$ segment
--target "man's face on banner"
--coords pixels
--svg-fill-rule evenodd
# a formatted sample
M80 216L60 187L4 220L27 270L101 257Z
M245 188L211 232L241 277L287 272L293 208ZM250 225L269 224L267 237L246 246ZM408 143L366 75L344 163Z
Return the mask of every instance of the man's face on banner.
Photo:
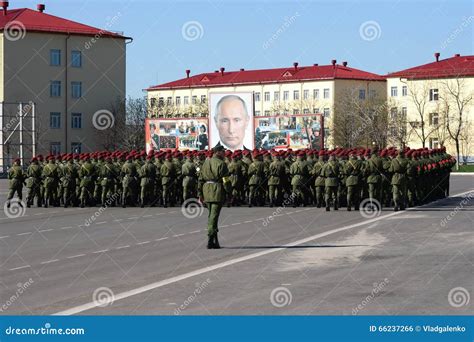
M216 125L219 132L220 140L229 148L234 150L242 147L246 129L249 122L249 117L241 101L234 99L230 99L221 103L220 108L220 112L216 113Z

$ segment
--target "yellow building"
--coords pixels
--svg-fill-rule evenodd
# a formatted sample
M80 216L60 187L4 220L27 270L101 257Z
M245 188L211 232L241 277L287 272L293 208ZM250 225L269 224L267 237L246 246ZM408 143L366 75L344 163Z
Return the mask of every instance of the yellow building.
M38 154L84 152L102 149L100 138L100 129L96 129L93 120L94 114L99 111L100 115L109 115L107 111L113 101L125 98L125 79L126 45L131 39L120 34L82 24L47 14L44 5L38 5L37 11L27 8L9 9L8 2L0 2L3 10L0 14L0 81L1 125L4 132L0 142L1 156L5 159L4 164L9 166L12 158L19 157L22 153L25 160L34 152ZM22 110L23 138L24 151L19 150L18 129L20 105ZM112 27L119 17L120 12L106 24L107 28ZM33 113L36 118L32 124ZM31 135L35 136L34 143Z
M456 140L459 144L460 162L474 160L474 56L462 56L458 54L446 59L440 59L440 54L435 52L435 61L427 64L388 74L387 79L387 99L389 110L391 143L395 145L407 145L413 148L427 147L434 148L445 146L450 154L457 155L456 148Z
M263 116L287 114L300 114L321 113L325 116L326 138L325 146L329 147L333 145L330 133L332 129L333 113L335 104L341 96L348 92L356 95L359 99L374 98L385 99L386 93L385 77L349 67L346 61L338 65L335 59L328 65L299 66L297 62L291 67L273 69L226 71L223 67L216 71L191 75L190 70L186 70L186 77L178 80L146 88L149 105L149 117L169 117L178 116L191 117L208 116L208 110L207 101L211 92L254 92L254 116Z

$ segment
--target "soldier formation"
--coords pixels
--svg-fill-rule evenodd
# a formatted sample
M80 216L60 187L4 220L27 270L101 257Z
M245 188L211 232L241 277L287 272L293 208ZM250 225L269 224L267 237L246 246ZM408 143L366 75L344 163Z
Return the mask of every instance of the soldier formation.
M357 148L349 149L338 148L333 150L237 151L225 151L222 159L227 165L230 189L225 198L230 206L278 206L284 203L296 206L314 205L336 210L342 207L358 210L362 200L366 198L374 199L384 207L392 206L396 210L424 203L447 196L449 192L449 173L456 160L443 149L369 149ZM136 206L171 206L180 205L193 198L203 198L203 183L202 167L205 160L211 158L216 151L186 151L168 150L145 153L136 151L126 152L120 151L57 155L44 158L40 155L33 158L26 170L20 166L18 159L9 170L10 187L8 202L16 193L21 201L23 185L27 188L26 206L30 207L35 201L37 206Z

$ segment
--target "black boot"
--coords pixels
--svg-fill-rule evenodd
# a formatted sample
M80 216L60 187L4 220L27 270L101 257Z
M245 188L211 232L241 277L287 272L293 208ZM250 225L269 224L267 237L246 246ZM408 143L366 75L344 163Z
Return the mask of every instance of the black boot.
M208 240L207 249L214 249L214 237L212 236L208 236Z
M326 211L330 211L330 207L328 206L326 206Z
M216 249L220 249L221 248L218 240L218 233L215 233L214 236L213 241L214 247L212 248Z

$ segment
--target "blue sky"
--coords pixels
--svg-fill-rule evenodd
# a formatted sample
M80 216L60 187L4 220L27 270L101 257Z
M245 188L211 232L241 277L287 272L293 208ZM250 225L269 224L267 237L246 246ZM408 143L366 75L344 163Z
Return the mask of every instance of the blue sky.
M349 66L381 74L433 61L433 52L441 52L441 58L451 57L456 53L473 55L474 41L474 2L457 0L435 1L227 1L220 0L188 1L104 0L100 1L50 0L46 2L46 12L90 25L123 32L135 39L127 47L127 94L133 97L143 96L142 88L184 77L186 69L191 69L192 74L215 70L223 66L228 70L269 68L291 66L296 60L300 65L329 64L333 58L339 62L348 61ZM35 8L38 1L22 1L10 0L10 8L23 7Z

